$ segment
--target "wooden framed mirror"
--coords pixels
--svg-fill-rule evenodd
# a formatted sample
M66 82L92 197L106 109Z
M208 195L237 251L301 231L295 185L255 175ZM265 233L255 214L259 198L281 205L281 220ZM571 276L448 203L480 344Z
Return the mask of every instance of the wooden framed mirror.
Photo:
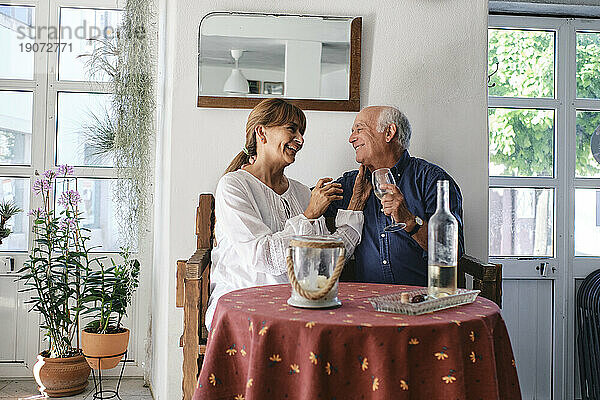
M362 17L346 17L220 12L206 14L200 24L198 42L198 107L223 108L252 108L262 100L271 97L283 98L306 110L341 111L360 111L361 35Z

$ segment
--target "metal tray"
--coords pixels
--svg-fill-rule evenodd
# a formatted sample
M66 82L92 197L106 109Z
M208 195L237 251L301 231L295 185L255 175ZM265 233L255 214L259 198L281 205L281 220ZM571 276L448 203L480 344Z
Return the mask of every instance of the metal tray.
M406 292L399 292L381 296L369 298L368 299L376 311L383 312L397 313L408 315L418 315L428 313L466 304L472 303L480 292L480 290L474 290L458 289L456 294L434 299L428 299L419 303L401 303L401 293L408 293L410 298L419 294L427 296L427 288L420 289Z

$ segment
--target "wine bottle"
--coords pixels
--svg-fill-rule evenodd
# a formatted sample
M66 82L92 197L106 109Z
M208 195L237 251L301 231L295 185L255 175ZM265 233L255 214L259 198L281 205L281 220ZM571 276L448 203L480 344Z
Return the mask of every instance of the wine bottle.
M457 267L458 245L458 223L455 217L451 214L449 206L449 180L442 180L437 182L437 208L435 214L429 219L428 226L428 295L435 298L457 293Z

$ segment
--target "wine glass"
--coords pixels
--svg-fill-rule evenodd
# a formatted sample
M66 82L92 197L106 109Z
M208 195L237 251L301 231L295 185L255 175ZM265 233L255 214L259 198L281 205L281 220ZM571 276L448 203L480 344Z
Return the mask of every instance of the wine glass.
M396 185L395 180L389 168L383 168L375 170L372 174L372 181L374 193L379 199L381 201L384 195L390 193L390 191L382 188L381 189L381 185L388 184ZM404 229L406 226L406 224L402 222L396 222L392 216L391 216L393 223L385 227L384 231L388 232L392 232Z

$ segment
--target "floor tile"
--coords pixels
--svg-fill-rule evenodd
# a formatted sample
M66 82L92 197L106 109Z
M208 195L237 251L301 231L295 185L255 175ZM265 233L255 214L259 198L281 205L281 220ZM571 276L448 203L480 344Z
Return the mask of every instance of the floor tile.
M150 396L150 391L148 387L143 387L144 383L143 380L137 379L125 379L124 377L119 388L119 393L123 395L132 396ZM113 389L116 385L116 381L112 382L108 381Z
M6 381L4 380L0 382L0 400L23 400L29 398L33 400L35 396L40 395L37 386L34 380L26 380ZM144 384L143 380L138 378L124 378L121 383L119 390L120 397L124 400L153 400L149 388L143 386ZM94 384L91 378L86 389L83 393L74 396L61 398L52 398L58 400L93 400ZM117 383L117 379L105 379L103 382L103 389L114 389Z
M8 382L10 383L0 390L0 399L4 400L9 399L13 399L15 400L21 397L28 397L33 396L39 394L37 385L34 380L15 380Z

